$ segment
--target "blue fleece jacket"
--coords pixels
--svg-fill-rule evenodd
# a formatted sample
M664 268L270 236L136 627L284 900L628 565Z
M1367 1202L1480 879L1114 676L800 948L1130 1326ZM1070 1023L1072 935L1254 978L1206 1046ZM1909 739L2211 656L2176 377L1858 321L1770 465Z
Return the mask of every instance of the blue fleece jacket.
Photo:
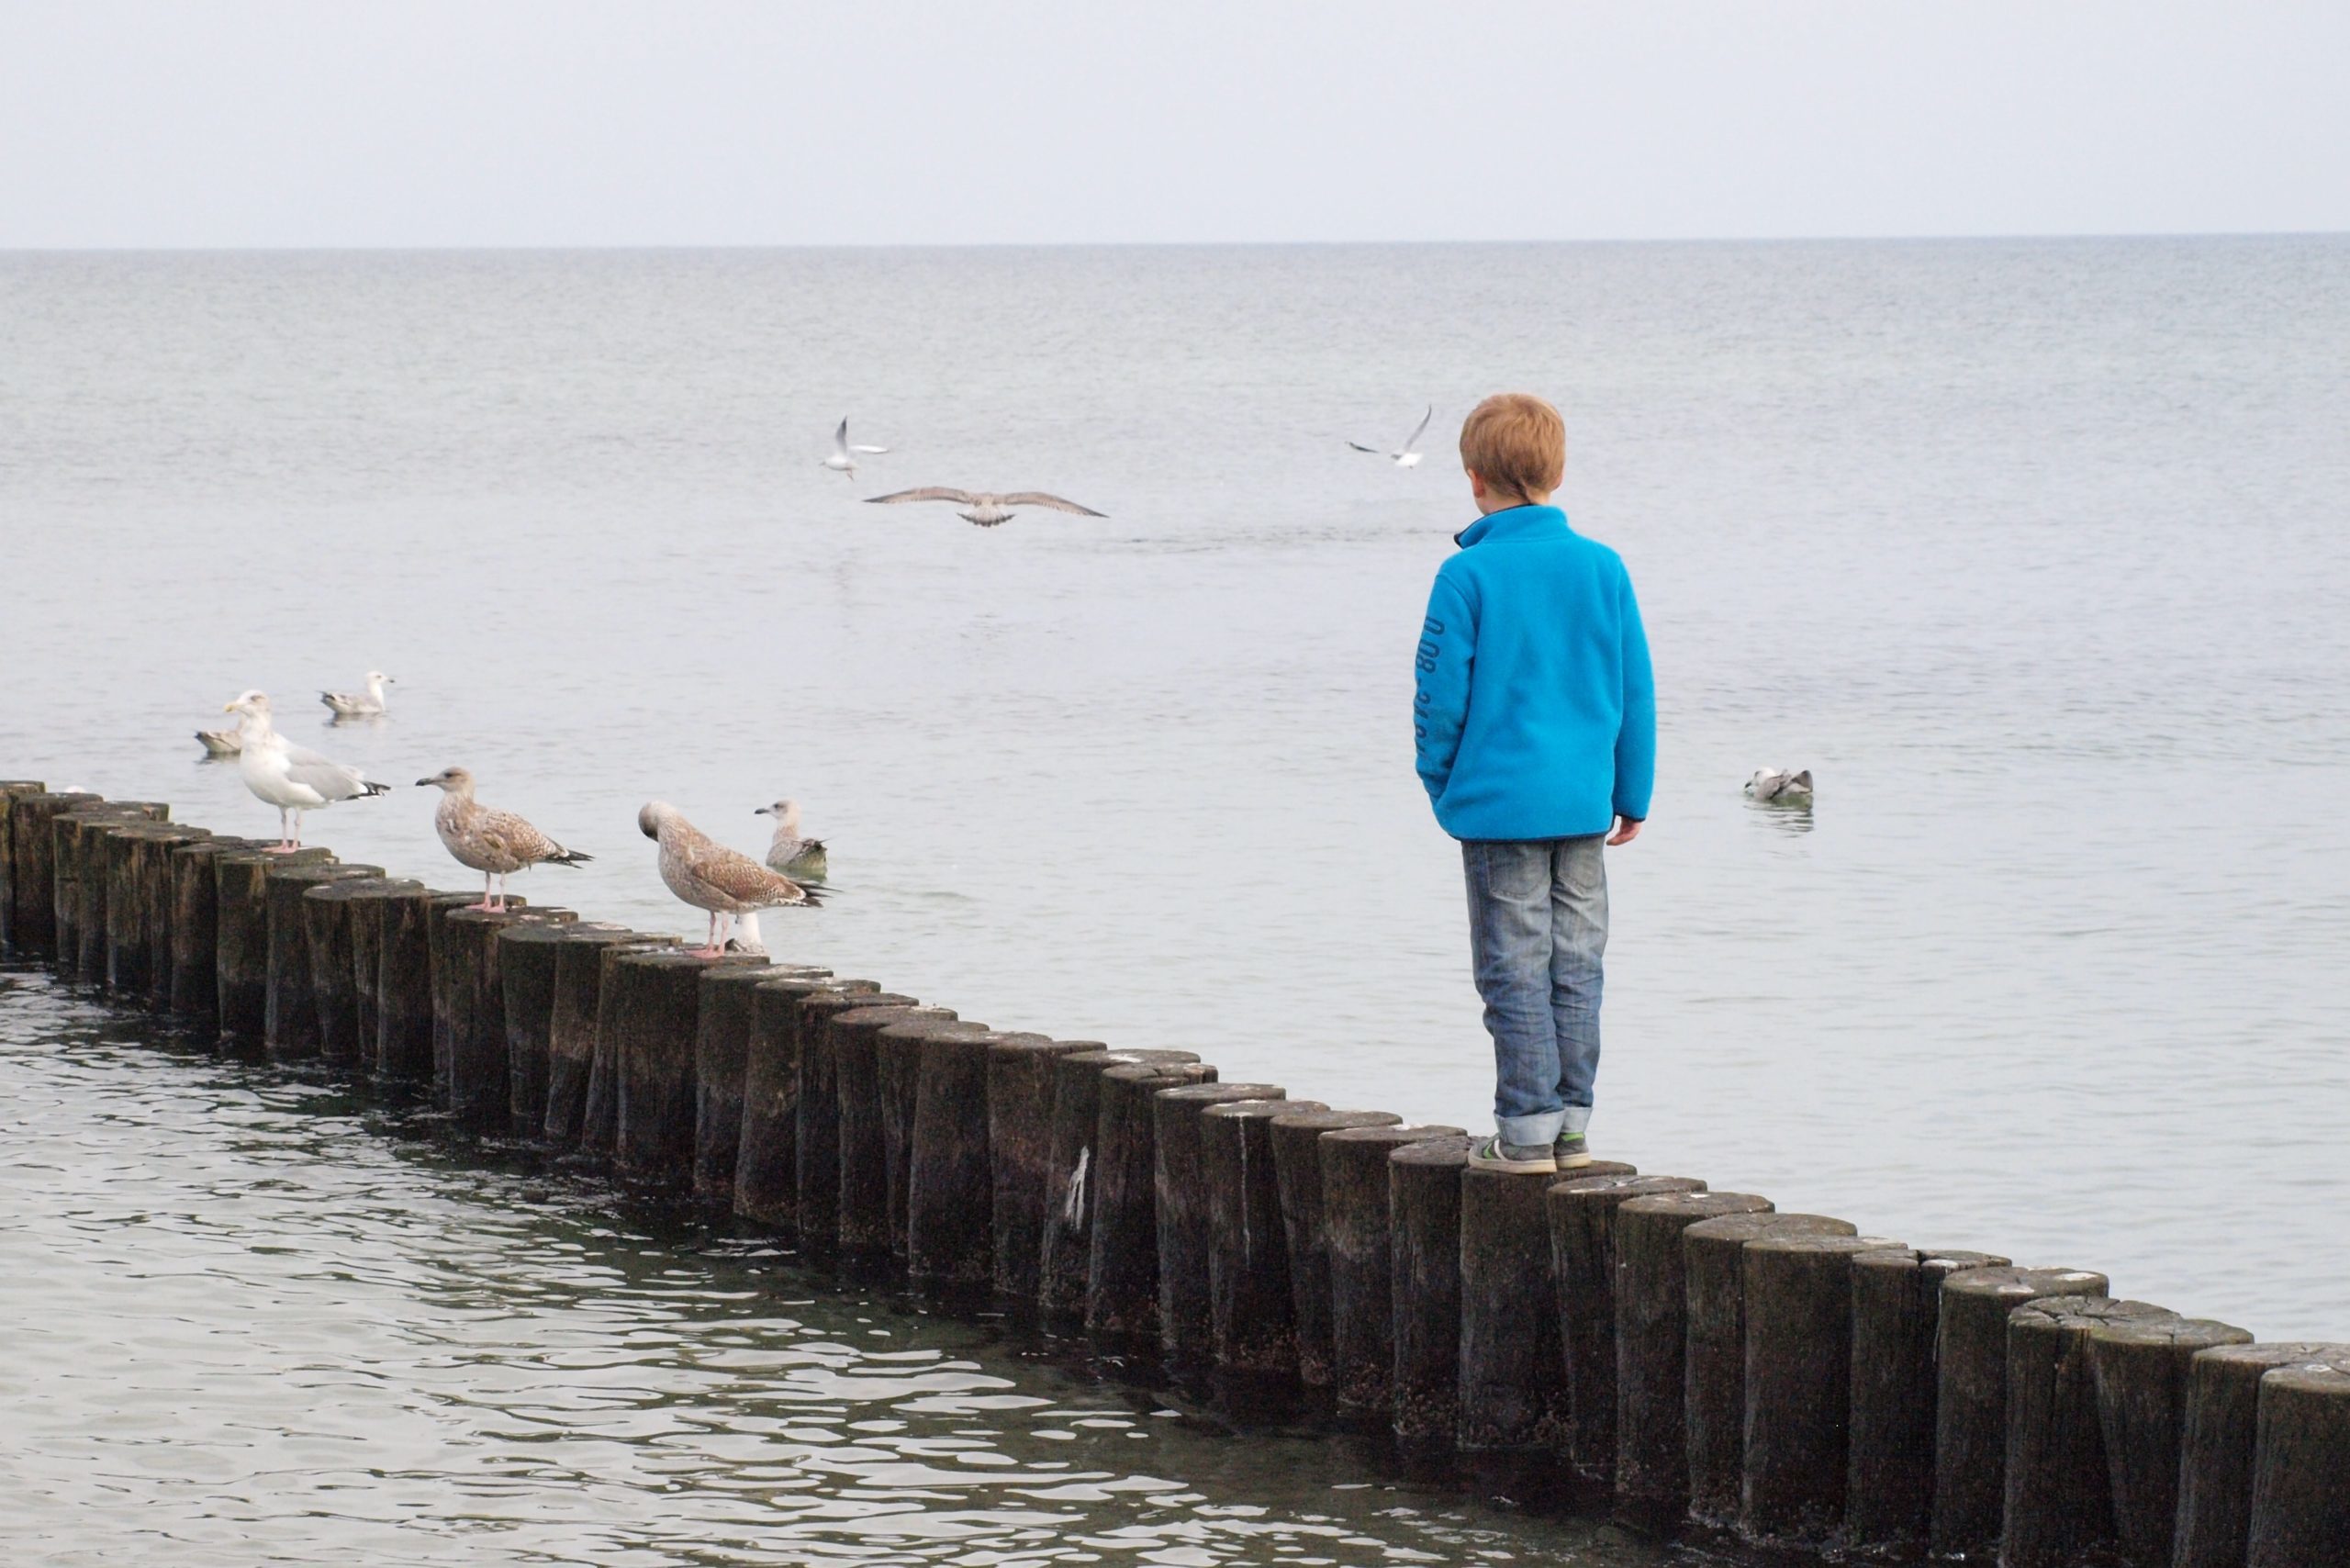
M1573 532L1559 508L1530 504L1488 514L1456 538L1461 548L1437 573L1417 651L1416 711L1417 768L1444 831L1463 840L1536 840L1604 833L1616 816L1644 820L1649 809L1656 750L1653 687L1648 647L1628 574L1615 551Z

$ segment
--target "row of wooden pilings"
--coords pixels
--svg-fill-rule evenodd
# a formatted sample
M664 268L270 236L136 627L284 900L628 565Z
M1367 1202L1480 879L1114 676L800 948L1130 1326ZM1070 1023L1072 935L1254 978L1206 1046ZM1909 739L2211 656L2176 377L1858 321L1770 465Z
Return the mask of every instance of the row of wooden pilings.
M1631 1520L1668 1529L1688 1522L1774 1547L1950 1556L2038 1568L2113 1560L2147 1568L2337 1568L2350 1562L2350 1345L2257 1344L2244 1330L2109 1295L2105 1275L1868 1238L1842 1219L1775 1212L1768 1199L1606 1163L1561 1179L1472 1170L1462 1130L1292 1099L1273 1083L1226 1081L1198 1056L994 1030L871 981L754 958L689 957L674 940L534 907L500 913L312 848L289 855L171 823L165 806L0 782L0 945L246 1049L420 1088L466 1125L609 1160L621 1179L691 1196L811 1255L890 1260L948 1299L991 1297L1183 1367L1324 1391L1336 1418L1386 1423L1403 1442L1546 1453Z

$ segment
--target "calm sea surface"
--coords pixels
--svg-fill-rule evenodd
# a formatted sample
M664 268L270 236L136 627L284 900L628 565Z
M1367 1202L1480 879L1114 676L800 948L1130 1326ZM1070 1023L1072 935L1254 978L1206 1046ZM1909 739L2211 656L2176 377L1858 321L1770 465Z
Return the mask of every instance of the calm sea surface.
M400 785L453 762L596 863L517 879L532 899L675 931L699 927L663 890L632 814L655 797L747 849L782 793L833 846L833 902L765 921L769 946L1020 1028L1185 1048L1297 1095L1475 1124L1490 1093L1454 855L1411 774L1408 665L1427 578L1471 513L1449 446L1472 399L1506 385L1546 392L1570 420L1569 514L1628 557L1659 663L1663 764L1651 827L1617 853L1599 1150L1927 1243L2108 1270L2120 1292L2288 1338L2350 1335L2341 1218L2350 1202L2350 241L2276 240L1475 248L0 257L0 774L171 801L186 822L263 833L275 820L190 738L245 686L270 689L295 736ZM1167 1562L1268 1556L1203 1520L1311 1518L1446 1561L1472 1551L1329 1487L1348 1464L1311 1443L1267 1460L987 1346L974 1330L832 1299L787 1305L754 1256L676 1252L604 1217L450 1175L307 1092L108 1045L108 1025L24 978L0 1005L10 1104L0 1270L14 1320L50 1326L0 1352L0 1381L41 1415L0 1441L51 1510L158 1504L175 1559L266 1518L292 1553L576 1551L577 1529L656 1562L768 1540L856 1558L872 1508L969 1562L1044 1560L1090 1530L1183 1529ZM467 886L431 836L428 790L318 814L310 835L346 857ZM857 498L920 484L1058 491L1110 521L1028 511L997 531ZM1039 1428L1101 1407L1129 1426L1080 1430L1083 1501L1037 1495ZM395 675L390 718L330 730L315 692ZM1813 767L1811 812L1755 809L1738 786L1759 765ZM848 481L816 465L841 416L890 452ZM1434 402L1426 465L1403 472L1342 444L1393 442ZM786 1406L809 1378L824 1438Z

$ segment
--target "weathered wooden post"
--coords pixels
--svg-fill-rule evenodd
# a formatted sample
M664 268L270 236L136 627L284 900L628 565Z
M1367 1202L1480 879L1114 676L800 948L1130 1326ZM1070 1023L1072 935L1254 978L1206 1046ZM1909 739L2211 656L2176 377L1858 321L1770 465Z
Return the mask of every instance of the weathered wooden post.
M1301 1110L1327 1110L1320 1103L1272 1098L1207 1105L1198 1118L1200 1168L1208 1199L1208 1267L1213 1348L1217 1364L1228 1372L1248 1376L1294 1376L1297 1363L1294 1305L1271 1135L1274 1120Z
M1055 1058L1050 1152L1044 1204L1046 1221L1039 1259L1038 1303L1050 1315L1081 1318L1087 1309L1099 1181L1097 1141L1100 1132L1101 1077L1113 1067L1149 1065L1172 1066L1198 1062L1195 1053L1166 1050L1125 1052L1102 1048L1069 1053Z
M1319 1142L1325 1133L1348 1127L1379 1127L1401 1126L1401 1117L1386 1112L1306 1110L1301 1102L1271 1123L1270 1133L1291 1283L1300 1381L1308 1387L1327 1387L1333 1377L1329 1244Z
M218 913L215 858L227 854L248 852L254 847L248 840L216 837L175 847L169 857L173 887L169 1003L174 1013L193 1023L218 1025Z
M375 1003L376 1027L371 1068L375 1082L430 1090L433 1085L442 1032L439 990L431 960L432 933L446 910L463 905L470 895L420 890L387 897L377 921ZM354 944L354 967L359 961L359 945Z
M107 881L103 975L107 988L121 1001L141 1005L152 1002L159 974L163 992L168 993L170 901L157 893L168 894L168 856L178 847L210 836L205 829L143 820L115 825L102 834L98 845Z
M2257 1398L2262 1377L2279 1367L2350 1361L2350 1343L2282 1342L2220 1347L2194 1356L2187 1392L2174 1568L2245 1568L2249 1551L2256 1451Z
M329 882L350 879L382 878L382 868L333 863L286 864L282 857L265 873L266 974L263 1041L270 1058L280 1060L306 1059L319 1055L323 1042L305 916L305 897L311 889Z
M2090 1361L2089 1339L2099 1327L2129 1321L2174 1318L2177 1315L2146 1303L2074 1295L2038 1299L2014 1310L2008 1319L2008 1435L2000 1562L2003 1568L2067 1568L2093 1550L2109 1551L2116 1541L2111 1488Z
M916 1283L968 1291L991 1284L995 1260L990 1081L993 1055L1001 1046L1050 1046L1046 1036L1024 1033L962 1034L939 1029L919 1033L915 1105L909 1167L908 1265ZM885 1032L885 1044L894 1039L905 1025Z
M1642 1176L1623 1166L1607 1171L1597 1163L1555 1180L1544 1192L1550 1255L1550 1277L1555 1283L1557 1331L1562 1347L1568 1421L1566 1457L1578 1474L1594 1481L1612 1482L1617 1451L1616 1216L1622 1204L1640 1197L1705 1191L1703 1181L1672 1176Z
M511 1087L508 1071L504 997L498 960L499 933L516 924L570 924L576 918L570 911L519 907L510 902L508 909L490 911L469 905L443 910L431 928L438 940L433 951L436 1000L435 1100L459 1122L482 1130L504 1131L510 1123Z
M1214 1330L1210 1250L1210 1200L1202 1162L1202 1112L1214 1104L1285 1099L1286 1091L1274 1084L1209 1081L1165 1087L1151 1095L1153 1159L1152 1201L1157 1262L1157 1324L1161 1351L1173 1360L1199 1361L1214 1353Z
M840 1096L836 1050L831 1025L836 1015L870 1007L918 1005L913 996L884 990L855 992L829 988L801 999L800 1034L801 1047L796 1153L797 1227L801 1249L825 1255L838 1250L840 1243L841 1163Z
M1393 1426L1396 1438L1410 1444L1450 1441L1459 1423L1460 1320L1460 1186L1468 1164L1469 1140L1463 1137L1427 1140L1395 1148L1389 1156L1393 1331Z
M55 961L61 957L57 937L56 868L52 823L56 816L100 803L100 797L82 790L14 794L9 804L11 910L11 938L17 949L26 955Z
M734 1179L739 1163L755 987L803 971L779 966L733 965L712 969L701 975L695 1042L695 1126L692 1165L692 1192L703 1204L731 1212L735 1207Z
M1747 1344L1741 1532L1750 1541L1818 1547L1831 1541L1842 1529L1848 1468L1854 1256L1897 1243L1856 1237L1765 1237L1748 1244L1743 1256Z
M51 859L54 869L53 902L58 935L56 964L62 972L75 973L93 983L103 982L106 971L107 834L115 827L135 822L168 820L168 809L156 802L101 801L51 817Z
M2261 1380L2258 1392L2256 1456L2247 1568L2339 1568L2350 1536L2350 1357L2334 1357L2324 1362L2292 1365L2270 1371Z
M173 1003L176 903L175 866L178 851L195 844L209 842L213 836L207 829L183 827L143 838L135 847L133 871L140 924L139 941L145 980L142 1000L154 1010L168 1011Z
M839 978L819 969L768 980L754 988L744 1074L744 1108L734 1182L734 1212L738 1217L786 1236L798 1235L797 1159L801 1047L800 1002L811 993L826 990L849 993L869 993L878 989L869 980Z
M885 1027L876 1036L874 1047L885 1173L885 1198L889 1249L895 1258L910 1258L910 1220L914 1182L912 1173L922 1064L928 1041L939 1036L970 1037L993 1034L985 1025L951 1017L944 1020L912 1020ZM970 1109L984 1122L985 1103L983 1074ZM981 1198L987 1195L988 1177L983 1166L979 1173L982 1182Z
M1564 1290L1554 1291L1553 1243L1544 1193L1560 1180L1558 1173L1518 1173L1469 1169L1460 1185L1460 1299L1459 1446L1469 1450L1570 1446L1571 1400L1559 1313L1550 1309ZM1629 1175L1629 1166L1609 1167Z
M1682 1233L1686 1317L1685 1419L1691 1517L1703 1524L1734 1527L1741 1506L1744 1461L1746 1322L1744 1249L1750 1242L1765 1236L1852 1236L1857 1228L1842 1220L1814 1214L1734 1214L1691 1224Z
M364 1066L373 1057L373 1027L364 1034L355 913L362 900L381 898L393 890L420 888L420 884L379 877L360 876L326 879L306 888L301 896L299 917L308 958L320 1058L330 1064L349 1068ZM373 1025L373 1010L366 1014L365 1025Z
M1935 1350L1942 1282L1956 1271L2009 1264L2007 1258L1977 1252L1906 1248L1875 1249L1852 1258L1849 1459L1846 1481L1844 1544L1868 1549L1922 1546L1930 1528L1933 1489L1936 1385Z
M0 780L0 953L14 955L20 949L15 914L15 862L14 837L17 816L15 806L17 798L46 795L46 784L31 780Z
M577 923L551 920L510 923L494 931L495 962L501 994L508 1085L508 1123L514 1131L534 1140L545 1137L556 986L555 972L561 949L581 927ZM626 927L604 924L601 930L625 935Z
M548 1027L548 1072L543 1136L551 1146L563 1150L586 1147L608 1153L611 1147L618 1100L612 1064L599 1050L599 1024L606 969L621 953L677 950L677 937L637 932L611 923L565 925L555 950L553 991ZM605 1074L599 1140L589 1143L590 1100L599 1064Z
M701 977L712 968L741 964L766 969L766 958L757 956L703 958L686 951L615 952L605 973L599 1036L613 1041L617 1088L614 1147L615 1166L621 1175L648 1185L670 1189L686 1186L691 1180L696 1121L695 1055Z
M2107 1276L2089 1271L1994 1267L1956 1272L1944 1279L1938 1331L1934 1502L1930 1537L1931 1551L1938 1556L1980 1555L1997 1551L2001 1533L2008 1428L2007 1333L2009 1312L2034 1299L2057 1295L2103 1296L2108 1289Z
M1094 1213L1089 1266L1086 1327L1094 1333L1147 1341L1158 1338L1160 1272L1156 1194L1156 1119L1152 1098L1161 1090L1216 1081L1214 1067L1195 1063L1134 1063L1110 1067L1102 1074L1092 1178Z
M1098 1042L1058 1040L1040 1036L1005 1035L990 1043L987 1066L987 1107L991 1187L992 1277L996 1292L1014 1301L1033 1303L1039 1298L1051 1149L1054 1065L1060 1057L1104 1047Z
M2251 1344L2253 1336L2242 1328L2210 1320L2172 1317L2107 1323L2089 1332L2087 1346L2117 1535L2122 1555L2136 1568L2173 1568L2188 1392L2194 1358L2206 1350Z
M1617 1437L1616 1489L1618 1507L1634 1521L1662 1527L1685 1512L1689 1498L1686 1402L1687 1311L1683 1236L1689 1226L1708 1219L1771 1212L1770 1201L1751 1194L1709 1192L1677 1192L1629 1198L1614 1212Z
M1340 1412L1393 1420L1395 1339L1393 1304L1394 1271L1388 1159L1394 1150L1425 1141L1458 1139L1466 1136L1460 1127L1425 1125L1342 1127L1324 1133L1319 1139L1330 1295L1333 1390Z
M880 1076L880 1034L894 1025L917 1021L949 1023L957 1021L955 1010L944 1007L869 1005L836 1012L827 1021L826 1034L835 1077L839 1151L839 1183L835 1244L844 1254L867 1258L886 1256L890 1250L890 1151L885 1130Z

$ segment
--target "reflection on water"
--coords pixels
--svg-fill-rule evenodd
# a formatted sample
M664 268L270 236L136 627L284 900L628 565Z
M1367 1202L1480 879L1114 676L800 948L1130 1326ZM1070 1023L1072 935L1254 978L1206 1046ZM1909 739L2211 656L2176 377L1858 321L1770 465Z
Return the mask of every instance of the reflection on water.
M1812 801L1808 799L1796 802L1756 800L1750 798L1745 802L1750 812L1755 814L1769 827L1782 833L1798 834L1810 833L1814 828Z
M1379 1446L1276 1428L1237 1438L1203 1409L1088 1378L1045 1343L822 1280L754 1240L695 1240L615 1213L607 1194L537 1171L466 1165L424 1127L320 1083L231 1067L81 1000L30 970L0 971L0 1103L8 1106L7 1159L0 1170L0 1395L12 1416L0 1436L11 1559L55 1563L402 1562L1494 1563L1527 1561L1637 1568L1679 1560L1595 1524L1530 1517L1480 1489L1415 1484Z

